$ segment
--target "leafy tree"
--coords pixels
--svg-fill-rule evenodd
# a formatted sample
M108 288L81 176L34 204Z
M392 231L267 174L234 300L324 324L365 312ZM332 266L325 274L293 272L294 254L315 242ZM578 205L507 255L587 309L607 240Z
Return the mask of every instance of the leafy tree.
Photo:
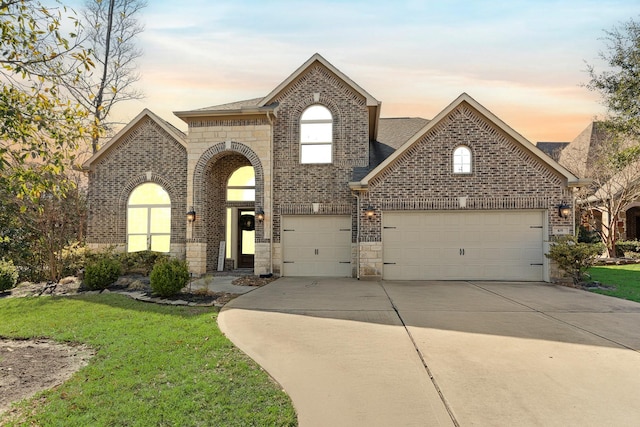
M147 4L145 0L87 0L82 15L87 37L84 43L90 48L96 65L94 73L85 74L77 81L70 85L69 89L73 96L82 106L88 114L92 152L95 153L99 148L99 139L110 134L115 124L108 119L112 109L117 103L141 98L142 94L132 86L139 80L135 62L143 53L135 46L135 39L144 29L138 20L138 16Z
M618 222L629 203L640 199L640 25L632 19L605 32L606 50L599 53L609 69L598 72L594 66L588 65L590 80L586 87L601 94L603 104L607 107L607 116L605 120L597 123L601 136L595 144L585 148L580 154L570 149L563 153L562 163L580 176L592 179L592 184L582 189L580 200L588 215L594 228L599 231L610 257L616 257L616 242L619 236ZM596 218L595 213L602 214L602 218ZM581 166L575 167L578 162Z
M605 32L606 51L600 52L600 56L608 66L608 70L597 72L594 66L588 64L588 70L591 80L586 86L591 90L598 92L602 97L602 101L607 108L609 116L606 123L614 133L623 134L637 140L640 136L640 24L632 19Z
M86 213L86 201L84 193L80 187L73 185L63 193L41 192L38 197L20 198L3 187L0 187L0 195L2 202L0 209L0 258L11 259L19 269L22 279L37 281L47 279L55 281L60 279L65 271L65 248L83 239ZM41 174L47 182L68 181L69 177L65 175L51 176L42 165L31 165L33 174Z
M65 16L70 12L63 6L48 8L35 0L0 0L0 185L21 197L38 198L42 192L63 193L69 183L59 180L52 182L45 179L49 174L58 175L73 161L74 151L84 134L84 129L81 123L84 113L76 104L69 102L61 88L66 84L77 81L93 64L87 52L80 48L77 29L79 24L75 18ZM26 166L30 161L40 165L38 172ZM66 34L63 29L68 26L75 30Z

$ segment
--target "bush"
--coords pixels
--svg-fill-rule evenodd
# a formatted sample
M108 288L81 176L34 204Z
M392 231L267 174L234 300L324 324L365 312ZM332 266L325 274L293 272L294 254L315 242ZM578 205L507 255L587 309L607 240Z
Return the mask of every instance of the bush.
M190 276L187 263L188 262L174 259L157 262L150 273L150 284L154 292L162 297L167 297L175 295L184 287L188 284Z
M166 261L169 259L168 255L162 253L149 251L138 251L140 252L122 253L118 255L125 273L139 273L148 276L157 262Z
M74 242L64 247L61 252L61 277L72 276L78 276L91 256L91 251L80 242Z
M121 266L120 262L112 257L104 257L96 261L87 264L85 268L84 282L87 287L92 290L100 290L104 289L117 280L121 273Z
M640 241L635 240L633 241L620 241L616 242L616 251L618 255L630 258L640 258Z
M572 277L574 284L577 285L585 279L586 275L586 270L593 265L598 257L604 251L604 245L601 243L582 243L574 236L561 236L551 245L549 253L544 255L548 258L556 262L560 268L566 272Z
M7 261L6 262L3 258L0 262L0 292L6 291L12 288L16 285L18 278L18 270L11 260Z

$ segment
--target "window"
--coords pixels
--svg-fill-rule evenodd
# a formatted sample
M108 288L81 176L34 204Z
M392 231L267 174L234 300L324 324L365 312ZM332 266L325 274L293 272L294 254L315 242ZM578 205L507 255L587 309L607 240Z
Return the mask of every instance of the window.
M171 205L169 195L162 187L154 183L144 183L133 190L129 198L127 208L127 252L134 252L148 250L163 252L170 252L171 222Z
M237 169L229 178L227 186L227 201L255 201L255 172L253 167L249 166L245 166Z
M472 160L471 151L468 147L464 146L459 146L454 150L453 157L453 173L458 174L466 174L471 173Z
M326 107L319 105L313 105L305 110L302 115L300 121L300 163L332 163L333 121L331 113Z

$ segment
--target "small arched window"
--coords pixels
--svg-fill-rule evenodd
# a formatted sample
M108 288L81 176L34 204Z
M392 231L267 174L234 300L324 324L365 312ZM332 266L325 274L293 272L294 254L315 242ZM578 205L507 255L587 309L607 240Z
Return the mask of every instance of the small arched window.
M170 252L171 222L171 204L169 195L160 185L153 183L144 183L135 188L129 196L127 208L127 252L134 252L148 250L163 252Z
M300 119L300 163L332 163L333 126L333 118L331 112L325 107L321 105L313 105L305 110Z
M466 146L459 146L454 150L453 155L453 174L467 174L471 173L472 169L472 154L470 149Z

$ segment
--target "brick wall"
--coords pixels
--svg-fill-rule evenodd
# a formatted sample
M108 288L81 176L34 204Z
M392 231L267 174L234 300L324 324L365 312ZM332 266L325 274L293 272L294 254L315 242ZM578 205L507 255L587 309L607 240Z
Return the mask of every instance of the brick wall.
M354 199L348 186L354 167L367 165L369 156L368 113L365 99L349 87L323 66L317 64L309 69L273 99L280 104L277 120L274 125L274 172L273 183L274 205L274 242L280 242L280 215L285 214L313 214L311 203L321 203L320 214L349 214L353 211ZM300 117L305 109L313 104L321 104L329 109L333 117L333 164L300 164Z
M370 182L369 191L363 197L363 205L369 204L377 210L451 210L460 209L460 197L466 197L467 209L549 209L549 232L556 227L571 227L571 219L561 219L557 213L557 207L563 200L571 202L571 196L564 183L563 178L548 167L475 111L463 104L409 149L389 167ZM455 148L463 143L472 150L472 174L452 174L452 155ZM376 242L381 240L381 216L377 215L372 220L362 221L362 241Z
M87 242L95 247L110 245L126 245L126 205L131 191L144 182L154 182L162 186L168 193L171 199L172 231L171 243L172 251L177 254L184 253L186 223L185 214L187 210L186 201L187 179L186 175L187 163L186 149L151 119L145 117L93 164L89 176L88 202L89 206L88 219Z

